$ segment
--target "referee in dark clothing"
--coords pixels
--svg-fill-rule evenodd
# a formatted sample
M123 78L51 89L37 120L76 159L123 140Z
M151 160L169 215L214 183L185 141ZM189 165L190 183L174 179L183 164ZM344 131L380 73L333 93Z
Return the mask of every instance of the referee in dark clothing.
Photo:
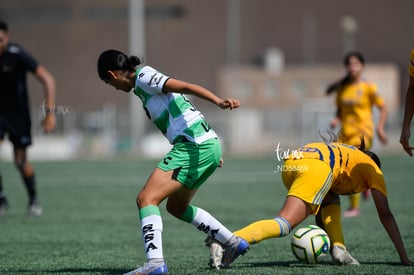
M32 73L35 77L44 87L44 112L45 116L42 124L43 128L46 133L52 131L56 125L56 120L54 112L55 100L55 82L53 76L29 54L22 48L14 43L10 43L7 23L0 19L0 144L7 135L13 146L14 162L23 180L29 197L28 206L28 215L33 216L38 216L42 214L42 209L37 198L35 176L34 170L28 161L26 149L32 143L31 130L31 124L29 102L26 79L28 72ZM2 179L0 173L0 217L6 213L9 207L3 188Z

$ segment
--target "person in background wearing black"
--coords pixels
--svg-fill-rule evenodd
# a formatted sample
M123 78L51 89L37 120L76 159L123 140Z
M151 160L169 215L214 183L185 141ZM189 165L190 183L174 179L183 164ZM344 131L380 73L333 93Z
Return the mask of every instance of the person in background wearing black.
M55 82L54 78L45 67L40 64L25 50L16 44L9 42L8 26L6 22L0 19L0 144L4 138L6 134L13 145L14 162L23 180L29 197L28 210L28 215L33 216L38 216L42 214L42 210L37 197L35 175L34 171L27 159L27 147L32 144L31 129L31 121L26 79L29 72L43 85L44 91L44 113L43 128L46 133L50 132L56 127L56 120L54 112L55 100ZM1 174L0 175L0 216L4 215L7 211L9 207L3 188Z

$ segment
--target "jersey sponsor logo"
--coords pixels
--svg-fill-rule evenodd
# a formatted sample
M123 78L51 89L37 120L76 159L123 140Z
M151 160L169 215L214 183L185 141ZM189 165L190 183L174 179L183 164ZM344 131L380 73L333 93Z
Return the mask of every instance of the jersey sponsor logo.
M154 84L158 87L159 84L162 80L164 76L163 75L158 73L154 73L151 77L151 78L148 83L148 86L152 86Z
M146 247L146 253L151 250L154 250L159 248L152 242L154 238L154 233L153 224L146 224L142 229L144 242Z

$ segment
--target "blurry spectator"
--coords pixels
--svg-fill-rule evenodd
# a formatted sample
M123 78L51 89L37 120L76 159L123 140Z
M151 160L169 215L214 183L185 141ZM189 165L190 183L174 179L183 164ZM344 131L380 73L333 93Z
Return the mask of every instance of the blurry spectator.
M330 121L331 130L335 128L341 123L341 128L338 137L339 142L359 147L361 144L362 137L367 150L371 149L374 135L374 127L372 106L374 105L380 110L380 116L377 128L377 134L380 140L383 144L387 144L387 136L384 130L385 123L387 118L387 109L383 98L378 95L376 84L368 81L363 77L363 72L365 60L362 54L358 52L350 52L344 56L344 64L346 68L346 74L343 78L329 86L326 92L328 95L336 91L336 104L337 108L336 117ZM359 210L360 194L350 195L350 207L344 214L345 217L354 217L359 215ZM364 198L368 198L370 193L368 189L364 194Z
M24 182L29 197L28 208L28 214L32 216L41 216L42 210L37 197L35 175L34 171L27 159L26 149L32 143L31 130L31 123L29 103L26 80L28 72L32 72L35 77L44 87L44 112L43 129L47 133L53 130L56 125L56 121L54 113L55 99L55 82L53 76L28 53L21 47L13 43L9 42L8 26L6 22L0 19L0 122L0 142L3 140L6 134L13 145L14 162ZM8 202L4 193L0 174L0 216L5 214L9 207Z

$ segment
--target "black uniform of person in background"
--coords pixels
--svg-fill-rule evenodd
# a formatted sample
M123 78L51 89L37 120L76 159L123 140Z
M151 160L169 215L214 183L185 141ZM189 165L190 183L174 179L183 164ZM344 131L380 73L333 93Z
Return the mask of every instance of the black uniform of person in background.
M43 85L45 97L44 100L44 114L43 127L45 132L50 132L55 128L56 124L55 114L53 113L55 101L55 82L53 76L28 53L23 48L16 44L9 42L8 28L7 23L0 19L0 144L6 136L13 145L14 162L23 180L29 197L28 204L28 215L37 216L41 215L42 210L37 197L35 175L32 167L28 161L26 150L28 146L32 144L29 99L27 88L27 73L32 73L37 80ZM2 178L0 173L0 217L7 212L9 205L4 192Z

